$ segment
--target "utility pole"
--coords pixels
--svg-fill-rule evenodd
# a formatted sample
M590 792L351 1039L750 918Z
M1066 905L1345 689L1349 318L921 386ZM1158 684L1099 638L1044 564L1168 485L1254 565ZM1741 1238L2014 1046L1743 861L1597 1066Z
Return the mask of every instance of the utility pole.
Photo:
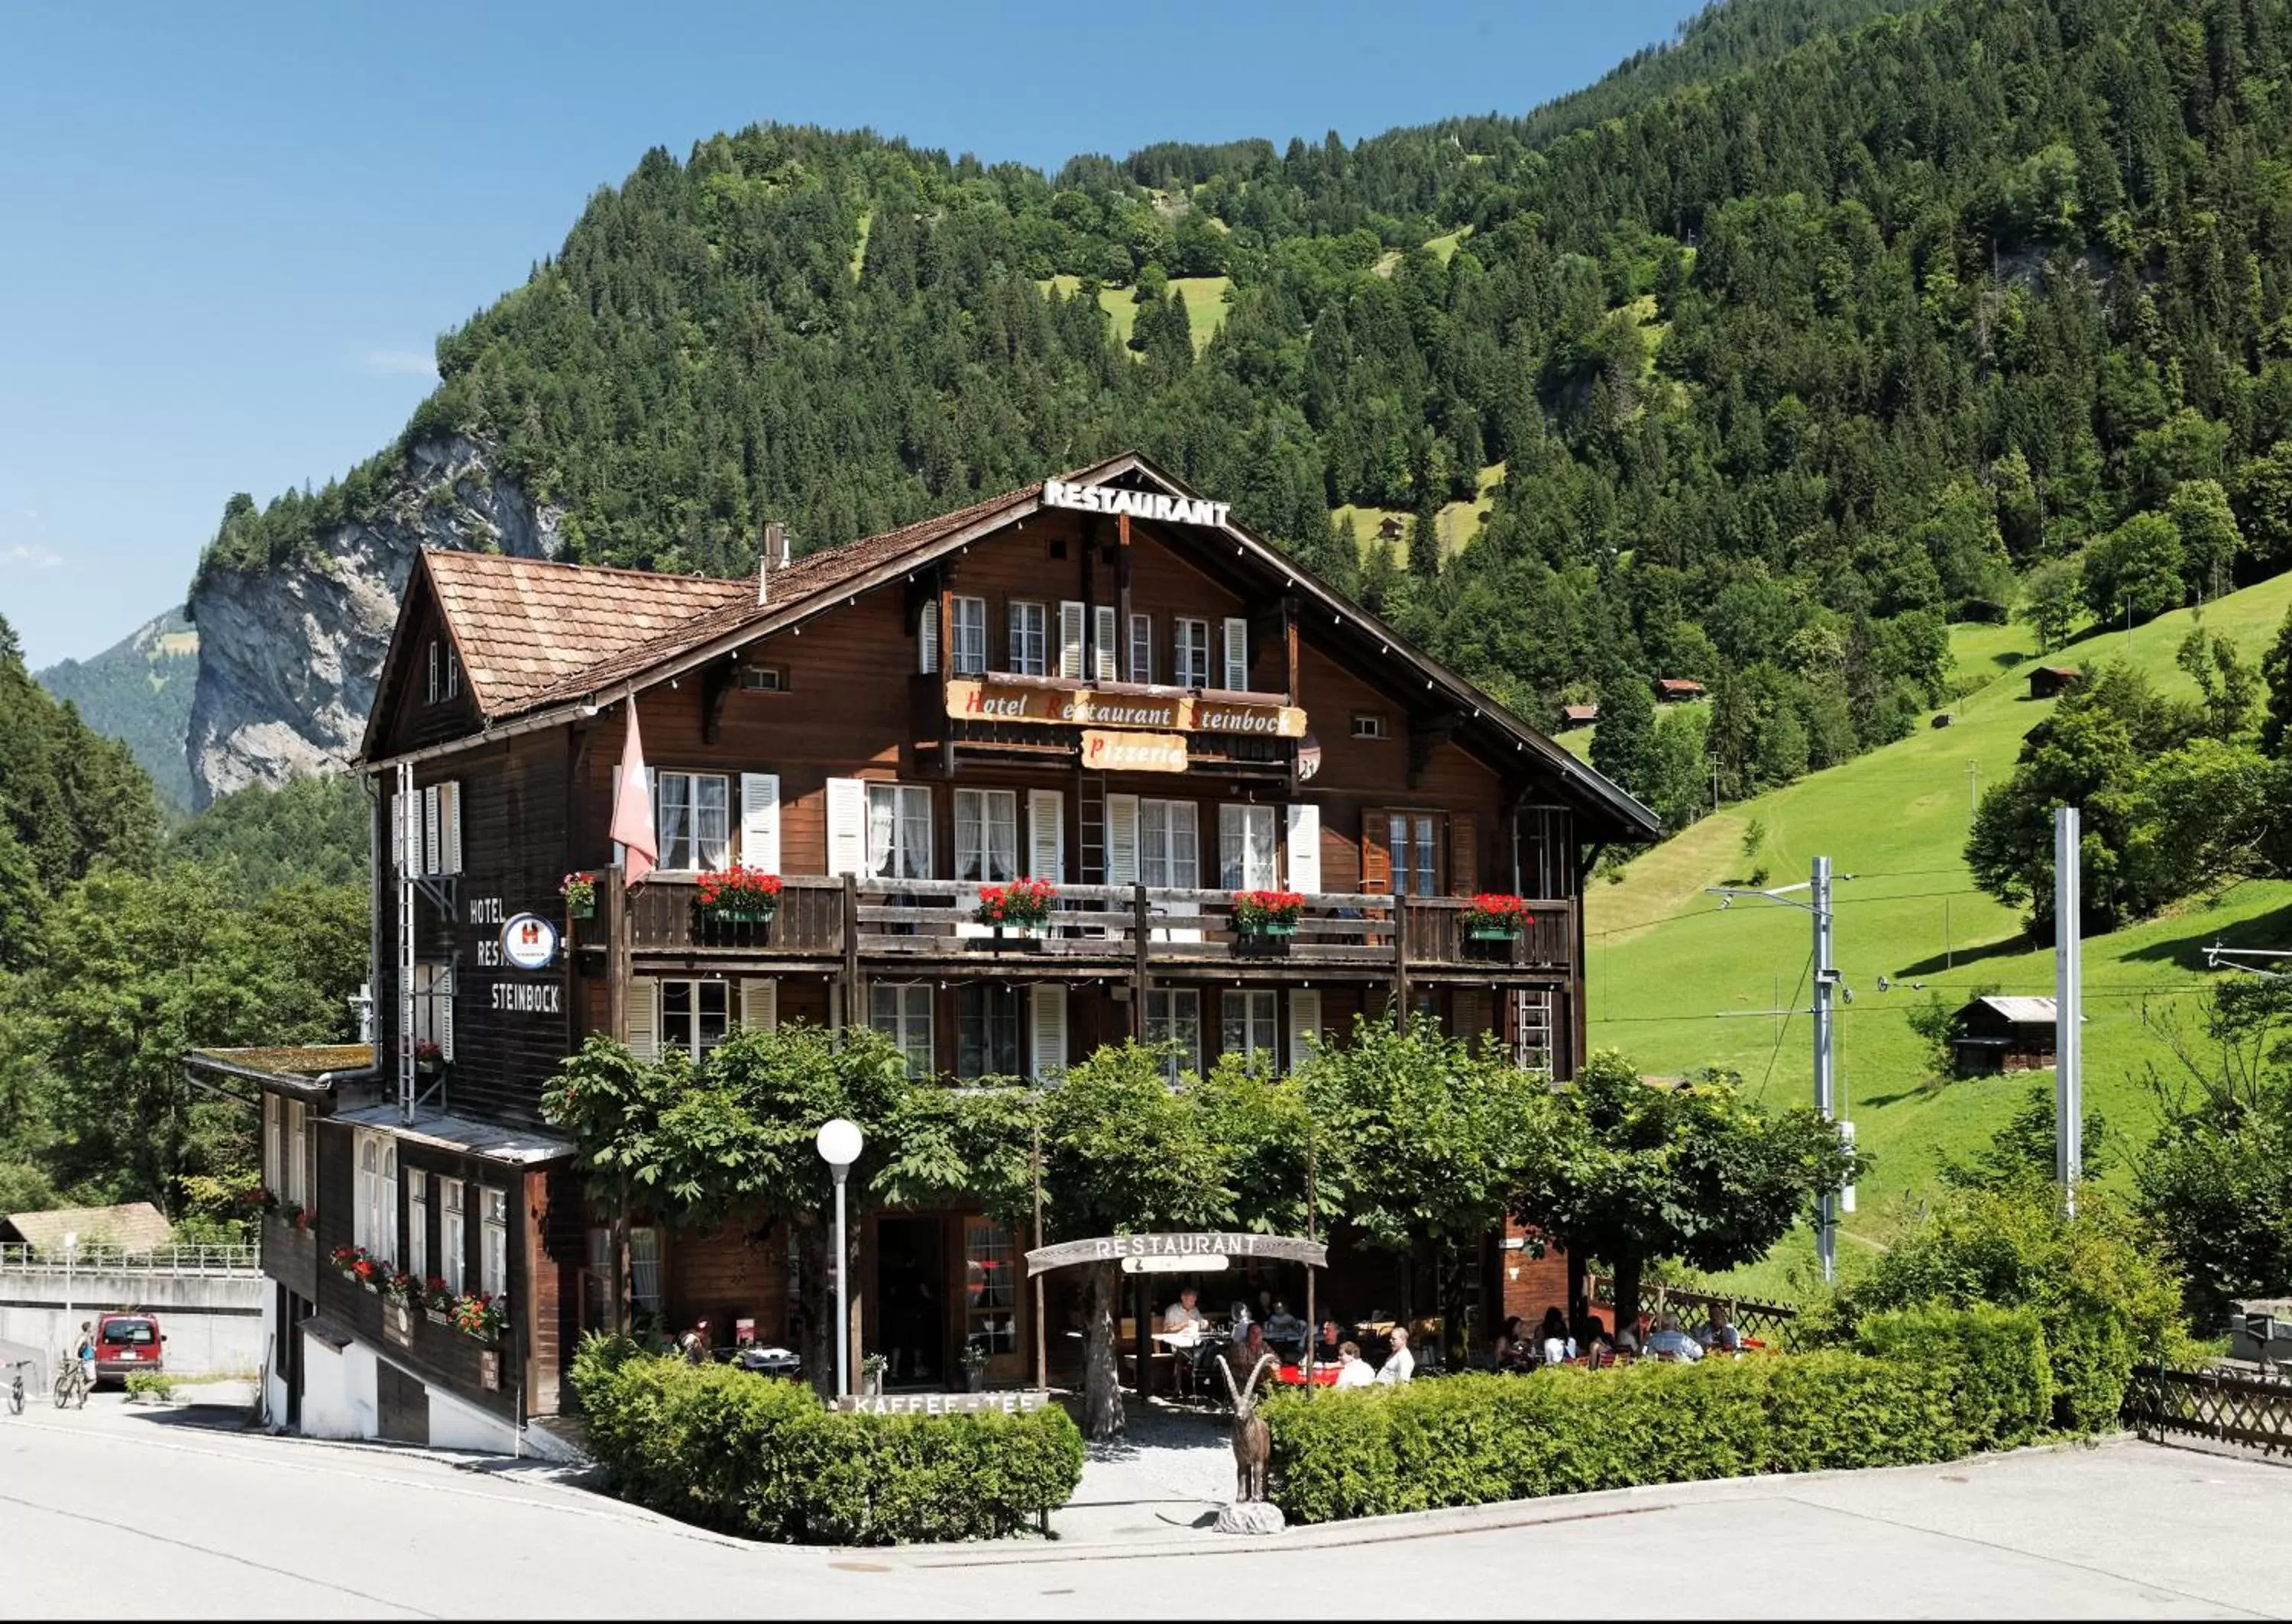
M1835 1065L1832 1000L1839 976L1833 963L1832 868L1828 856L1814 857L1811 882L1813 924L1814 979L1813 1028L1814 1103L1819 1114L1828 1122L1835 1118ZM1837 1193L1826 1190L1819 1199L1817 1244L1823 1281L1835 1280Z
M1803 909L1813 918L1813 1068L1815 1108L1826 1122L1836 1121L1834 1000L1842 984L1833 956L1833 873L1830 857L1816 856L1808 882L1760 890L1745 888L1707 888L1707 894L1720 896L1723 911L1738 896L1756 897ZM1836 1231L1841 1190L1824 1191L1819 1198L1817 1244L1824 1281L1835 1280ZM1852 1124L1839 1124L1842 1141L1852 1146ZM1811 892L1804 903L1788 894L1804 888Z
M2080 813L2077 808L2063 806L2055 808L2057 995L2056 1137L2056 1178L2062 1188L2064 1213L2074 1218L2076 1209L2076 1185L2081 1168L2081 953Z

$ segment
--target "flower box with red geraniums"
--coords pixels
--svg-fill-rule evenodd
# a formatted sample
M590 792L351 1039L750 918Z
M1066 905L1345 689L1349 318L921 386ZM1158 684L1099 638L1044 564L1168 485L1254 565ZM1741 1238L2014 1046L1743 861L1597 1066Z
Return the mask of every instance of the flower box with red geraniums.
M391 1272L391 1266L360 1246L336 1246L330 1254L330 1264L347 1279L377 1293Z
M704 916L712 921L726 923L768 923L775 917L784 883L779 875L737 864L726 870L702 873L698 880L698 901Z
M1029 878L1013 880L1005 884L988 884L979 887L980 904L975 916L979 922L993 926L997 930L1036 929L1047 923L1057 896L1057 888L1050 880Z
M307 1232L311 1222L310 1213L302 1204L289 1201L282 1203L278 1210L279 1215L297 1231Z
M1512 894L1483 893L1475 895L1462 915L1462 924L1467 939L1481 941L1510 941L1521 937L1531 915L1525 899Z
M1303 894L1266 889L1235 892L1231 904L1233 928L1242 935L1258 937L1294 937L1305 903Z
M452 1325L456 1298L441 1276L431 1275L423 1283L423 1306L428 1318L440 1325Z
M464 1294L456 1300L452 1314L455 1327L464 1334L483 1342L497 1341L505 1321L507 1296L480 1292Z
M407 1271L398 1270L391 1273L383 1289L385 1296L411 1313L424 1306L424 1295L423 1282Z
M416 1070L425 1075L433 1074L444 1067L445 1058L441 1046L434 1041L421 1038L415 1042L414 1056Z
M576 872L565 875L561 884L561 896L564 900L569 919L589 920L595 916L597 875L593 872Z

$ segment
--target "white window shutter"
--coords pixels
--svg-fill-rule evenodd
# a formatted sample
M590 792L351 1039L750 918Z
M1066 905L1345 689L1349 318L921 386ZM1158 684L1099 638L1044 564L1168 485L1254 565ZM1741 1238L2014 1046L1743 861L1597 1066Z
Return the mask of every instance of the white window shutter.
M752 1030L769 1031L775 1029L777 1025L777 980L772 978L744 978L740 984L739 1023Z
M1110 885L1134 885L1139 882L1140 868L1139 798L1134 795L1110 795L1106 801L1107 872L1104 882Z
M1287 887L1290 890L1309 895L1318 893L1322 889L1320 818L1318 806L1311 803L1292 803L1286 808L1287 829Z
M1055 883L1064 883L1063 795L1058 791L1033 790L1029 792L1029 877L1048 880Z
M1079 679L1085 676L1085 605L1077 601L1061 601L1059 606L1059 653L1056 674L1062 678Z
M868 805L865 782L856 778L831 778L827 781L827 872L832 875L855 874L864 877L868 872Z
M443 872L451 874L460 874L463 871L463 813L462 784L457 779L440 786Z
M1130 616L1130 660L1129 680L1139 683L1153 682L1153 646L1151 616L1146 614L1135 613Z
M743 773L740 776L741 812L740 862L747 866L776 874L781 872L779 776L776 774Z
M440 785L432 784L423 790L424 848L422 873L433 875L441 872Z
M925 675L935 674L939 668L939 605L936 599L924 604L919 609L917 630L919 672Z
M1118 680L1120 677L1119 662L1120 650L1118 610L1112 606L1096 606L1093 613L1093 672L1095 679L1103 681Z
M1248 622L1243 617L1228 617L1224 622L1224 656L1223 686L1226 689L1239 691L1248 689Z
M392 791L390 796L387 808L391 832L392 869L394 872L403 872L406 865L406 808L404 797Z
M451 1062L456 1057L454 1028L455 977L451 968L440 967L431 984L432 1027L443 1059Z
M1068 1051L1067 988L1062 983L1037 983L1031 989L1032 1071L1037 1081L1059 1076L1066 1070Z
M636 1058L650 1062L659 1056L658 982L655 977L638 977L629 979L627 993L629 1005L626 1022L627 1047Z
M1322 1028L1322 994L1319 988L1291 988L1288 994L1290 1024L1288 1049L1290 1069L1295 1070L1304 1063L1311 1052L1310 1041L1319 1041Z

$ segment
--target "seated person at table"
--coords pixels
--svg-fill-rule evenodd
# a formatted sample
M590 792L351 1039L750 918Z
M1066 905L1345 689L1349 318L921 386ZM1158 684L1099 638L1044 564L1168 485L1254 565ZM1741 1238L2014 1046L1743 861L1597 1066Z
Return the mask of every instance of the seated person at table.
M1614 1353L1619 1356L1636 1357L1641 1351L1637 1339L1629 1328L1617 1330L1611 1339Z
M1264 1332L1268 1341L1301 1350L1307 1338L1309 1329L1304 1323L1291 1313L1284 1301L1275 1300L1271 1313L1264 1323Z
M1569 1332L1564 1315L1561 1308L1555 1305L1548 1306L1537 1334L1544 1362L1548 1364L1559 1364L1573 1359L1577 1355L1578 1345Z
M1319 1335L1311 1350L1313 1363L1317 1364L1335 1363L1339 1361L1344 1345L1336 1322L1333 1319L1325 1319L1321 1323Z
M1261 1359L1273 1354L1266 1343L1263 1326L1252 1323L1247 1328L1246 1335L1238 1338L1229 1345L1225 1355L1231 1369L1237 1388L1246 1385Z
M1178 1299L1168 1306L1164 1313L1163 1328L1166 1332L1199 1332L1207 1323L1207 1317L1198 1307L1198 1292L1193 1287L1187 1287L1181 1290Z
M1650 1357L1662 1360L1693 1362L1701 1359L1704 1350L1695 1339L1680 1330L1676 1314L1667 1308L1658 1317L1656 1329L1648 1336L1644 1349Z
M1368 1387L1376 1384L1376 1374L1361 1356L1358 1344L1347 1339L1339 1346L1339 1371L1333 1387L1340 1388Z
M1740 1351L1742 1345L1741 1332L1732 1323L1725 1305L1715 1304L1710 1309L1708 1323L1693 1333L1696 1340L1707 1349L1731 1353Z
M1395 1386L1410 1381L1416 1363L1408 1345L1409 1339L1407 1329L1396 1327L1391 1334L1392 1352L1383 1366L1378 1370L1376 1379L1379 1385Z
M1613 1363L1618 1349L1610 1342L1605 1328L1594 1320L1591 1326L1591 1336L1583 1345L1587 1366L1594 1370L1604 1368Z

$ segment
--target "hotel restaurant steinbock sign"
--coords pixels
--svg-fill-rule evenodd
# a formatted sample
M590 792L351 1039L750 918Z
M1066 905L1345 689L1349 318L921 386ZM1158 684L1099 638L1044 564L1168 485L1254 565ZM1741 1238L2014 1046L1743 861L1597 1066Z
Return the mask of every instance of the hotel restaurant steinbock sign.
M1326 1266L1327 1245L1306 1239L1247 1232L1182 1232L1117 1235L1062 1242L1036 1249L1025 1254L1029 1277L1054 1269L1085 1264L1108 1262L1151 1261L1180 1273L1190 1261L1207 1269L1222 1269L1233 1258L1253 1258L1302 1263L1313 1267Z
M1306 733L1307 717L1303 709L1277 703L1204 697L1190 694L1110 693L1024 681L956 678L947 684L947 713L958 720L1013 722L1180 734L1200 732L1299 739Z

